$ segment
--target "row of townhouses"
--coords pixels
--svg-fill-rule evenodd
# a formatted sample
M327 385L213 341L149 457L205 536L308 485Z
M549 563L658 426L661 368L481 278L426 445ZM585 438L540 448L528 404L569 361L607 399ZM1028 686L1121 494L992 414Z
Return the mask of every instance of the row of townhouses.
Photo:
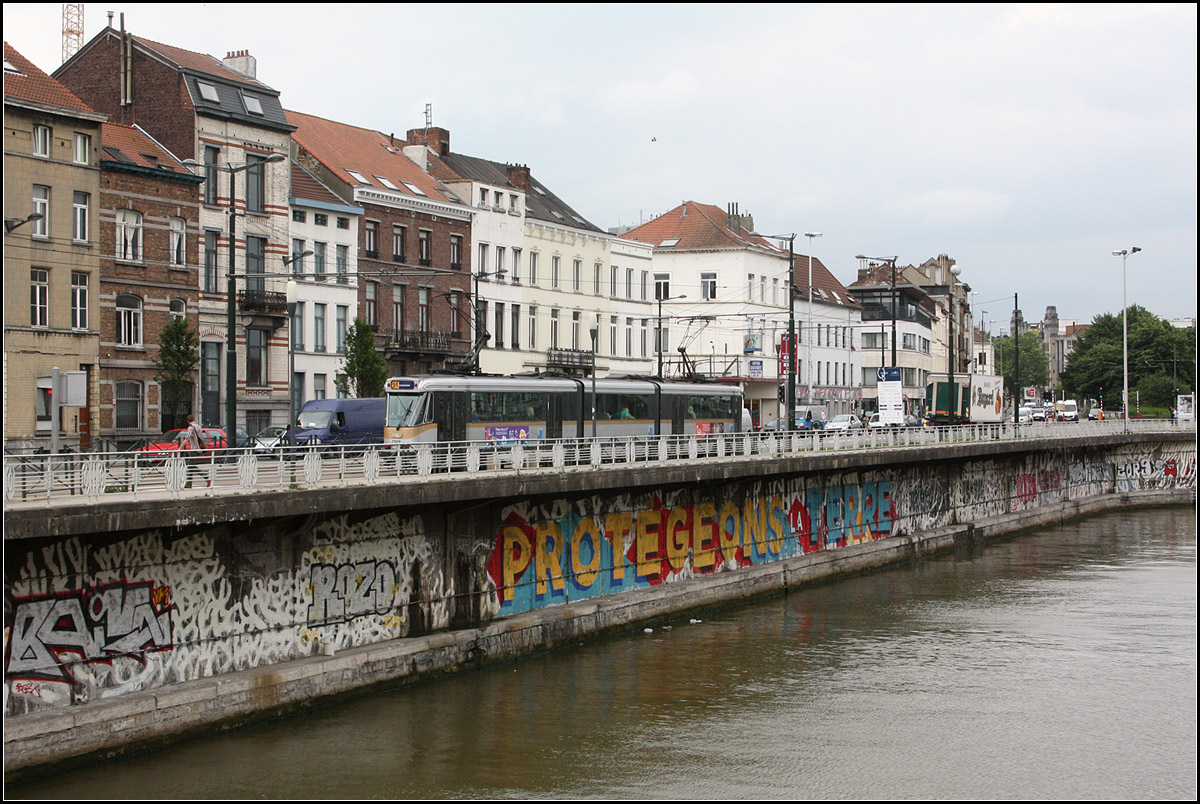
M361 318L394 375L466 370L697 378L740 385L756 423L779 417L789 354L794 358L798 404L823 404L830 414L874 409L877 368L900 365L907 396L918 401L931 374L968 370L977 363L967 285L957 279L945 254L917 266L861 259L856 280L845 287L819 259L795 252L797 235L763 236L737 205L717 206L691 201L625 232L606 231L589 221L519 162L504 163L453 152L448 130L428 124L399 136L284 108L279 92L257 80L255 59L244 50L216 59L108 27L49 76L5 42L5 438L10 447L40 445L50 431L50 369L87 372L87 404L67 410L60 427L67 444L124 446L181 425L189 411L213 427L235 422L250 433L288 420L289 403L335 395L348 329ZM167 403L158 369L160 333L175 318L183 318L200 339L193 394L181 405Z

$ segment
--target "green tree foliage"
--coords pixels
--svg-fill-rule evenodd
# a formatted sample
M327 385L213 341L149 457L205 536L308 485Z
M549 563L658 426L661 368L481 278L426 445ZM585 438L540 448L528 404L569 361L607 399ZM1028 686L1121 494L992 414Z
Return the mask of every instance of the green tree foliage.
M1017 340L1020 350L1019 368L1020 374L1018 386L1016 374L1017 364L1013 337L999 337L994 342L997 362L1009 393L1019 397L1021 388L1032 386L1043 387L1049 383L1049 366L1048 357L1042 349L1038 334L1032 330L1021 334Z
M363 318L357 318L347 331L345 352L341 370L335 379L335 385L338 391L353 397L365 398L382 396L384 384L387 378L387 368L385 360L375 347L374 334L371 328Z
M1131 402L1139 395L1142 406L1168 407L1174 404L1174 391L1187 392L1194 388L1195 328L1180 330L1138 305L1128 307L1129 347L1129 383ZM1123 384L1123 330L1121 313L1097 315L1088 331L1081 336L1062 375L1062 382L1067 391L1078 398L1104 398L1106 407L1119 409Z
M161 388L163 407L162 425L164 430L179 426L190 409L196 371L199 361L199 341L197 333L190 329L185 318L175 316L164 328L160 336L158 355L154 363L156 370L154 378Z

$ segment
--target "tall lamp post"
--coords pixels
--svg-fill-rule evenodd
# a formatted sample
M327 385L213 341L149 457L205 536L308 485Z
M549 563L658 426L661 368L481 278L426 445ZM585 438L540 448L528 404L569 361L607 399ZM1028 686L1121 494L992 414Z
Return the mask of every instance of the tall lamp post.
M658 293L657 304L658 302L658 310L656 339L657 355L657 379L662 379L663 375L663 359L664 337L662 326L662 306L664 301L673 301L687 298L685 294L674 296L666 296Z
M1142 250L1139 246L1130 249L1112 250L1112 256L1120 256L1122 260L1123 315L1123 432L1128 432L1128 398L1129 394L1128 383L1128 338L1126 272L1126 264L1127 256L1137 253Z
M596 361L598 346L598 339L599 329L597 325L589 329L592 345L591 363L592 361L591 374L592 396L591 403L592 435L593 439L597 438L596 383Z
M808 295L807 328L809 335L805 338L806 350L806 362L807 372L806 385L808 389L808 402L813 404L812 392L813 384L813 366L811 354L811 347L814 336L813 311L813 286L812 265L813 239L822 236L822 232L805 232L804 236L809 239L808 256Z
M289 317L289 365L288 384L289 412L287 428L287 442L289 446L295 446L294 428L297 415L294 383L295 373L296 319L296 310L299 292L299 284L294 278L286 283L286 298ZM283 258L284 267L290 267L297 263L301 263L305 257L313 255L313 250L307 250L299 254Z
M193 159L184 160L182 164L189 167L197 167L229 174L228 238L229 242L229 262L227 274L227 333L226 356L226 446L236 444L236 368L237 364L236 349L236 287L235 256L236 234L235 227L236 215L236 174L256 168L260 168L266 163L277 163L287 159L283 154L273 154L262 159L240 163L200 163Z
M789 345L787 375L787 383L785 392L786 416L786 431L795 430L796 401L795 397L796 373L796 334L794 304L795 299L794 244L797 233L782 235L770 235L754 232L750 235L788 242L788 290L789 314L788 333ZM811 326L811 256L810 259L809 286L809 314ZM812 236L820 236L819 232ZM813 337L810 330L809 338ZM809 370L811 378L811 364Z
M960 267L956 264L951 266L950 271L952 277L949 289L949 375L950 391L953 397L952 402L953 407L950 418L950 423L954 424L956 418L961 411L961 395L955 381L955 365L954 342L955 338L954 327L955 320L954 305L954 284L961 271Z

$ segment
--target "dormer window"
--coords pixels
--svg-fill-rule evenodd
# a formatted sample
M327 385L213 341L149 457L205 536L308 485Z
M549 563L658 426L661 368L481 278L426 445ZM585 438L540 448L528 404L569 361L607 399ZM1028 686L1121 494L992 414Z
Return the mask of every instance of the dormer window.
M215 103L220 103L220 98L215 85L200 81L197 81L197 87L203 100Z
M254 115L263 116L264 112L261 104L258 98L242 93L242 99L247 112Z

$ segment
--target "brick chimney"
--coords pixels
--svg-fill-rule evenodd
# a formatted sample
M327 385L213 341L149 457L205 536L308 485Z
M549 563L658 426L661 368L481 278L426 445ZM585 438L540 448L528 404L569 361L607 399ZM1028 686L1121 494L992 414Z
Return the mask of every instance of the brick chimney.
M427 127L429 128L412 129L407 132L406 138L408 143L415 145L425 145L431 149L440 156L447 156L450 152L450 134L448 130L438 127Z
M727 227L735 234L740 235L743 228L747 233L755 231L753 219L749 213L741 214L737 203L730 203L727 207Z
M251 79L256 79L256 59L250 55L249 50L240 50L242 51L229 52L222 62L225 67Z
M525 165L507 165L507 179L510 184L520 189L527 194L531 192L531 176L530 169Z

